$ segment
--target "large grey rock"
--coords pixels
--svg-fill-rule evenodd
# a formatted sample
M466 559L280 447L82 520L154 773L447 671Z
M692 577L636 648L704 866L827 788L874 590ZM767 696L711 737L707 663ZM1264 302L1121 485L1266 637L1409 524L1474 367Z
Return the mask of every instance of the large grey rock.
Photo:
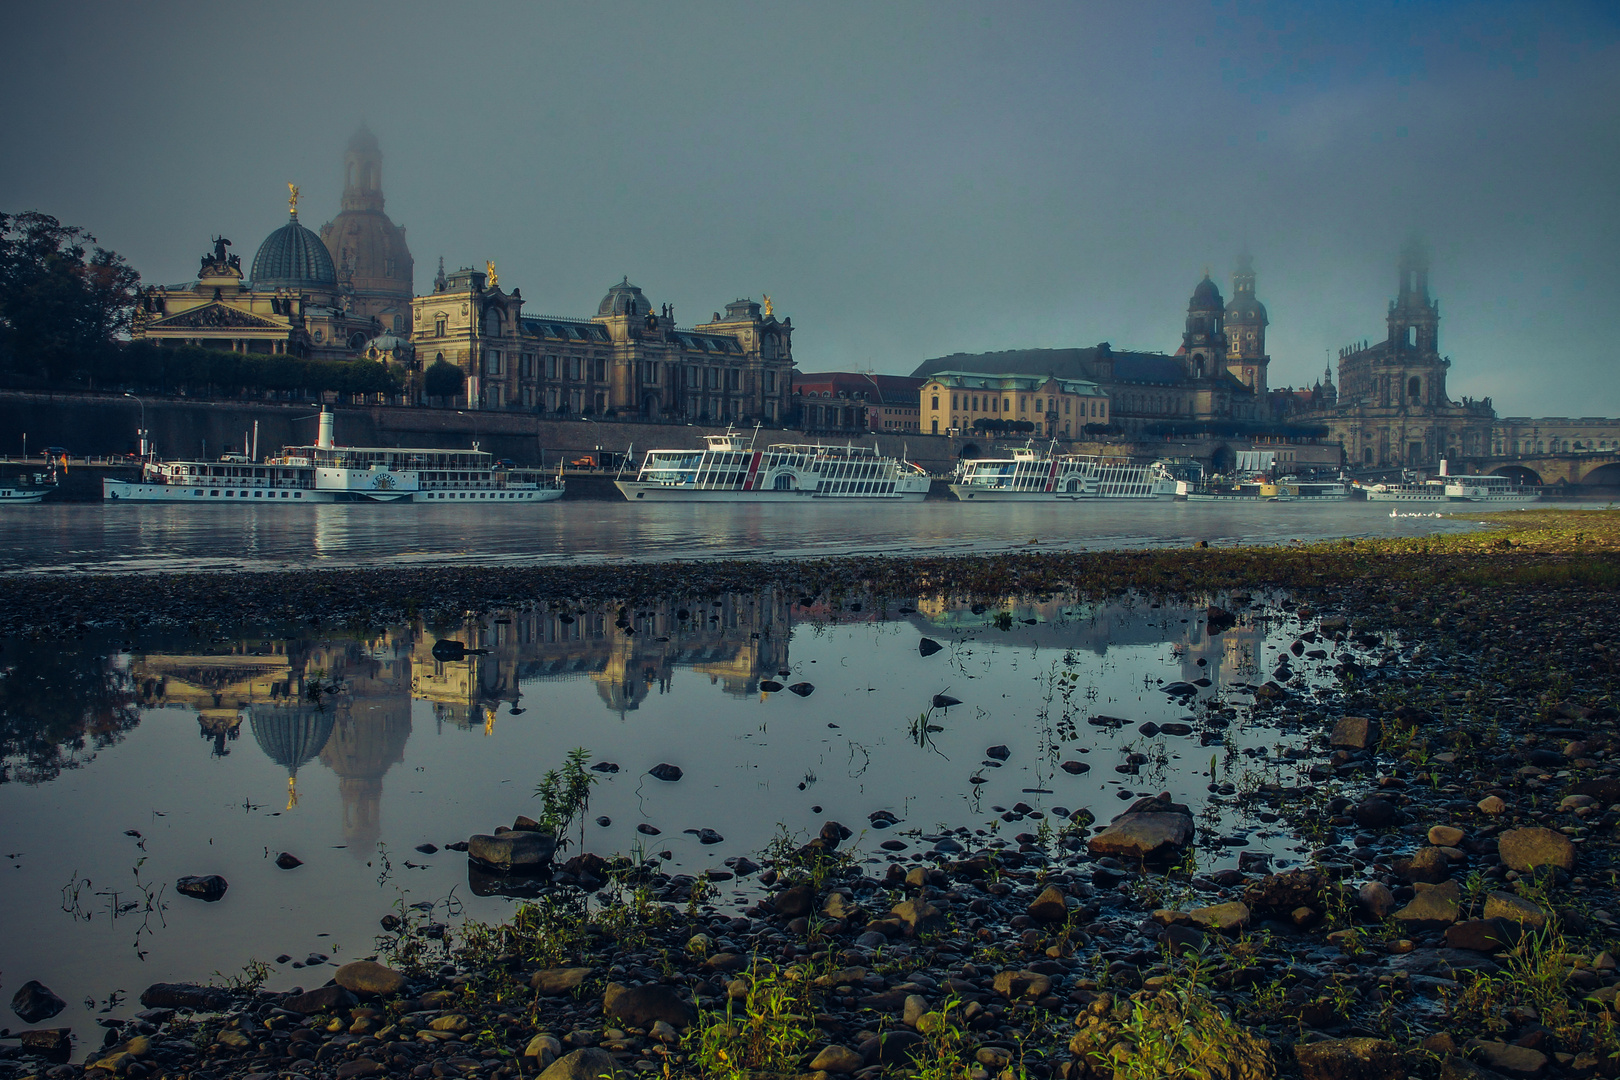
M1369 1038L1326 1039L1311 1043L1297 1043L1294 1049L1303 1080L1405 1080L1406 1070L1398 1046L1387 1040Z
M787 918L794 918L810 914L814 910L815 896L814 889L808 885L799 885L783 890L774 897L774 905L777 913Z
M1420 888L1411 902L1393 914L1393 918L1409 931L1441 930L1457 921L1461 896L1460 888L1454 880L1426 887Z
M811 1062L809 1067L811 1071L838 1074L847 1074L856 1072L864 1066L864 1059L860 1054L849 1048L838 1044L832 1044L825 1047Z
M1088 848L1091 854L1098 856L1121 856L1138 859L1161 858L1174 854L1191 842L1194 834L1194 822L1190 811L1185 805L1172 802L1166 795L1141 799L1112 821L1109 826L1089 839Z
M523 830L514 830L494 835L478 834L469 837L467 851L470 858L495 869L503 871L540 869L549 864L556 850L556 838L548 833Z
M353 1008L358 1002L353 993L340 986L332 985L289 996L281 1001L280 1006L290 1011L306 1014L337 1011Z
M571 992L581 985L593 969L589 967L570 967L547 969L535 972L530 978L530 986L542 995L557 996Z
M229 887L226 879L219 875L206 875L204 876L185 876L178 879L175 887L179 893L209 902L221 900Z
M183 1008L209 1012L226 1010L233 1004L230 994L222 989L187 983L158 983L150 986L141 994L140 1001L144 1008Z
M1362 884L1358 889L1357 900L1363 912L1371 919L1381 921L1393 912L1397 905L1391 890L1381 882L1371 881Z
M1517 942L1522 933L1519 925L1500 919L1488 918L1459 921L1445 930L1446 945L1454 949L1462 949L1484 953L1494 953Z
M1330 736L1330 744L1334 749L1364 750L1376 743L1380 736L1379 724L1365 717L1345 716L1336 723Z
M538 1080L616 1080L628 1076L610 1053L599 1048L589 1047L576 1050L559 1058L539 1074Z
M1378 796L1371 796L1364 800L1353 809L1352 815L1357 825L1363 828L1372 829L1391 828L1400 824L1402 820L1401 812L1394 802L1389 799Z
M1251 884L1245 889L1243 900L1252 909L1287 913L1302 906L1320 909L1324 906L1323 896L1327 889L1336 886L1325 874L1315 869L1301 868L1269 876Z
M32 1025L55 1016L66 1008L66 1002L41 983L31 980L23 985L14 996L11 1002L12 1011L26 1023Z
M943 917L939 909L927 901L919 898L906 900L894 905L890 912L901 922L906 936L913 937L921 931L935 927L943 922Z
M1206 930L1222 933L1235 933L1247 926L1251 918L1251 912L1248 906L1239 900L1192 909L1187 913L1195 924Z
M1064 894L1056 886L1048 885L1029 906L1026 913L1032 918L1044 922L1062 922L1068 917L1068 911Z
M688 1026L695 1020L696 1014L690 998L675 987L659 984L626 987L612 982L605 991L603 1003L604 1013L635 1027L649 1027L660 1019L677 1028Z
M1518 923L1528 928L1539 930L1545 926L1548 917L1547 912L1538 905L1515 894L1503 891L1492 891L1487 894L1484 910L1484 918L1489 919L1499 918Z
M1538 1050L1497 1041L1487 1041L1479 1044L1476 1051L1479 1062L1509 1077L1534 1077L1542 1075L1547 1069L1549 1062L1548 1055Z
M344 964L337 969L334 978L338 985L357 994L388 997L398 994L406 984L406 977L399 972L373 961L361 960Z
M1574 868L1576 855L1575 847L1564 834L1546 828L1533 827L1508 830L1499 836L1499 858L1509 869L1521 872L1530 872L1543 867L1551 867L1568 871Z
M1419 849L1408 858L1393 860L1392 867L1395 873L1408 883L1438 883L1450 877L1449 858L1439 847L1425 847Z

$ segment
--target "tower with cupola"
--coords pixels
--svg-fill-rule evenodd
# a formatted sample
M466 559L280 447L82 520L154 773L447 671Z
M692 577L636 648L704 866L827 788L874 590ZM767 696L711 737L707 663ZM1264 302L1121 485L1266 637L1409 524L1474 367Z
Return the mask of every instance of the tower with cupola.
M1265 333L1269 321L1266 309L1256 296L1256 276L1251 255L1245 250L1239 256L1233 279L1233 294L1225 310L1225 330L1227 338L1226 369L1232 376L1259 395L1266 395L1269 358L1266 352Z

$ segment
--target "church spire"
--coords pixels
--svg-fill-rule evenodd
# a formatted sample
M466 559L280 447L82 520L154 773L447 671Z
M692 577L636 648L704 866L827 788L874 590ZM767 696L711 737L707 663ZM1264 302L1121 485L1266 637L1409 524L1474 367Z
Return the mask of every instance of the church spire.
M378 141L363 121L348 143L345 155L345 182L341 208L346 211L383 210L384 204L381 183L382 157Z

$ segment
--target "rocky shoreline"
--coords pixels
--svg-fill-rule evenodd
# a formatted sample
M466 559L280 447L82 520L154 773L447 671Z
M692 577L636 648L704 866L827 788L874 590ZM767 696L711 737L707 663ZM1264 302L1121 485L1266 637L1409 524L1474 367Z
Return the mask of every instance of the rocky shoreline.
M737 917L706 909L708 883L616 857L578 854L552 876L553 889L502 927L453 927L387 916L376 958L337 968L332 983L282 995L261 990L263 971L233 987L151 986L134 1016L108 1022L99 1049L93 1033L52 1036L45 987L19 1003L39 1023L22 1045L0 1044L0 1076L248 1077L469 1076L823 1076L1360 1078L1620 1075L1616 955L1620 950L1620 736L1617 514L1591 513L1482 536L1273 549L909 561L841 560L798 566L712 564L557 571L273 575L230 606L242 618L290 618L307 604L336 621L524 603L594 603L772 585L841 606L927 591L984 596L1121 590L1220 601L1222 618L1246 619L1245 592L1285 588L1308 622L1293 651L1338 661L1335 693L1311 696L1283 660L1249 708L1316 733L1310 756L1260 762L1214 795L1310 842L1308 863L1276 872L1259 856L1211 873L1197 866L1215 842L1171 792L1137 801L1109 824L1012 806L1007 838L930 833L852 853L849 829L832 819L817 837L734 862L733 873L758 882L758 902ZM46 578L33 598L7 579L6 632L35 635L94 625L227 617L196 574L94 604L83 583Z

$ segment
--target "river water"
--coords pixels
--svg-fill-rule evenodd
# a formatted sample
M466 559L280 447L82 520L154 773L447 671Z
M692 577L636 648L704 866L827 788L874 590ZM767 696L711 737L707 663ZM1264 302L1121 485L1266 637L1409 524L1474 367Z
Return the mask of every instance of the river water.
M1201 868L1234 864L1240 851L1271 851L1284 866L1304 849L1274 816L1254 818L1211 785L1299 784L1315 736L1251 711L1251 693L1310 622L1287 607L1241 607L1238 626L1209 635L1202 607L1011 601L972 608L936 596L841 612L769 591L676 601L632 613L621 627L611 612L501 612L449 626L397 625L363 633L259 628L0 642L0 906L7 914L0 955L7 991L36 978L70 1003L53 1021L93 1039L96 1015L129 1016L147 984L234 975L252 958L271 964L270 989L323 985L333 964L375 953L379 918L403 905L426 904L443 923L508 916L515 883L479 874L445 845L538 811L533 787L576 746L604 766L570 850L655 858L669 874L725 873L726 858L757 855L781 831L805 840L831 817L855 831L851 842L879 875L894 846L922 852L949 827L970 847L1062 829L1082 809L1107 822L1135 795L1171 791L1202 815ZM1370 665L1387 644L1365 640L1294 659L1295 715L1338 693L1329 667L1345 649ZM181 875L223 875L229 891L215 904L176 893ZM749 902L746 880L719 880L713 903L733 913ZM433 646L446 637L488 650L457 661L435 660ZM684 770L676 783L648 775L661 762ZM1162 688L1175 681L1207 684L1178 698ZM1171 735L1138 730L1148 722L1187 725ZM295 870L276 867L282 851L304 860ZM883 810L899 821L884 829L871 818Z
M1201 503L1115 500L1057 504L970 505L942 500L919 503L816 503L808 505L651 505L567 499L529 507L378 505L192 507L128 504L42 504L6 508L0 519L0 571L116 572L402 566L442 563L527 564L584 561L714 558L789 558L859 554L957 554L997 552L1036 545L1053 549L1121 549L1186 545L1271 544L1350 536L1407 536L1478 528L1468 520L1406 515L1428 507L1400 507L1403 516L1391 517L1392 504L1357 501L1330 503Z

